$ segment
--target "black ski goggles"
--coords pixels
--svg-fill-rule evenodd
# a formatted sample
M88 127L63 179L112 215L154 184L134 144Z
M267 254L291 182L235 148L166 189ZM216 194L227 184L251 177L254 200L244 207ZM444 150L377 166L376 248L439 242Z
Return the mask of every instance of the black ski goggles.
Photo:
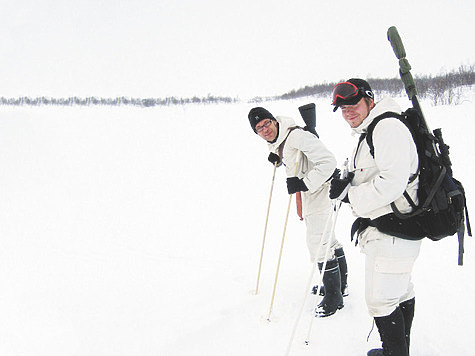
M373 99L373 93L369 90L365 90L363 87L359 88L353 84L349 82L342 82L335 85L332 92L332 105L336 105L338 100L345 101L350 100L354 98L366 96Z

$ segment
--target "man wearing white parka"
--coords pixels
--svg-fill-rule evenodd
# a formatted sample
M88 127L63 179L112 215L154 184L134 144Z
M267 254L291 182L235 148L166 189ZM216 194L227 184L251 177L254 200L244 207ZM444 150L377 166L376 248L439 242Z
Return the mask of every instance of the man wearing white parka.
M335 171L336 161L334 156L314 134L297 126L292 118L280 116L274 117L270 112L260 106L250 110L248 118L254 132L267 142L270 153L269 158L270 162L279 166L282 162L286 168L287 177L287 186L289 194L300 192L302 199L302 207L303 215L306 225L307 244L312 264L316 258L321 271L323 266L327 244L325 243L319 249L326 222L332 211L332 206L329 196L329 181ZM316 316L323 317L332 315L339 309L343 308L343 296L347 296L347 265L342 245L332 236L327 262L323 279L323 288L325 292L325 296L316 311ZM298 156L297 175L295 169Z
M365 295L368 311L374 319L381 337L383 348L370 350L368 356L409 356L410 331L414 315L415 296L411 276L414 263L419 253L421 240L408 240L383 233L371 224L372 220L391 214L393 210L390 204L394 202L399 210L405 214L413 209L403 195L406 191L417 205L418 169L418 159L416 147L410 132L404 123L395 118L387 118L378 122L372 134L374 158L366 139L367 128L377 116L387 112L401 113L401 109L395 101L390 98L384 98L376 104L370 85L364 80L354 78L334 86L333 95L334 112L340 107L344 119L348 122L354 134L359 136L359 141L350 158L348 167L349 173L346 179L333 179L331 183L330 198L340 198L344 202L349 203L358 222L364 221L369 222L365 225L357 226L359 245L365 256Z

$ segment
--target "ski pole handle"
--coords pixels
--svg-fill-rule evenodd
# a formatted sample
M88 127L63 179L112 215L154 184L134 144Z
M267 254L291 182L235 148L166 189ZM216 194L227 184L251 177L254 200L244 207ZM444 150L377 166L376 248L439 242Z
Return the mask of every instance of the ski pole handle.
M347 177L348 175L348 162L349 164L348 158L346 158L344 164L342 166L340 173L340 178L343 179Z

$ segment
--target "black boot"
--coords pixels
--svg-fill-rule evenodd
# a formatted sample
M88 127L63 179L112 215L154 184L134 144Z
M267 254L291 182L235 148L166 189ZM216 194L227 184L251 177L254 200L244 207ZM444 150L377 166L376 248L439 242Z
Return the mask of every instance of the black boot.
M332 315L339 309L343 308L344 304L343 301L343 297L341 291L341 279L338 262L336 258L327 262L325 270L323 277L323 284L326 292L324 297L316 309L316 317L324 317ZM317 263L320 270L322 269L324 263Z
M406 342L405 331L405 323L402 311L398 306L394 312L387 316L383 317L375 317L374 319L380 334L383 348L370 350L367 354L369 356L409 356Z
M400 304L399 306L402 312L404 320L405 330L405 334L406 342L408 350L408 355L409 353L410 341L410 335L415 308L415 298L406 301Z
M348 290L347 278L348 274L348 268L343 248L337 248L339 249L335 249L335 255L338 261L339 269L340 269L341 283L341 290L343 297L345 297L349 295ZM324 286L321 286L319 295L324 297L325 293L325 289ZM314 286L312 289L312 294L317 294L318 288L318 286Z
M335 255L337 258L340 271L341 281L341 291L343 296L348 296L348 287L347 280L348 272L348 268L343 248L337 248L339 249L335 249Z

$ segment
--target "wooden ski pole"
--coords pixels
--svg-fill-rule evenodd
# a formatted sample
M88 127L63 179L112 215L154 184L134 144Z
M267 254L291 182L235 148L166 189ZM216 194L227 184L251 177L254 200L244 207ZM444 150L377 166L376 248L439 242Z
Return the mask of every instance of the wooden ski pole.
M258 270L257 280L255 292L256 296L258 293L259 284L260 278L261 268L262 264L264 248L266 236L268 221L270 208L273 189L276 171L277 165L277 161L274 165L273 173L270 190L268 202L266 215L264 229L262 241L262 245L261 249L259 265Z
M274 283L273 291L269 310L267 318L267 321L270 321L270 317L272 312L278 278L280 266L284 243L288 219L293 193L289 197L286 215L281 243L275 278ZM296 176L298 171L299 163L301 155L301 151L297 152L295 165L294 172L294 176Z
M314 278L314 274L318 267L318 258L316 257L312 265L311 269L304 292L303 300L293 327L291 335L285 355L286 356L290 354L291 349L298 325L300 321L303 310L309 295L309 291L311 287L312 282ZM316 256L319 256L320 252L323 247L325 238L323 238L327 233L333 220L333 216L334 210L332 206L332 210L326 222L320 243L318 248ZM317 292L317 296L320 291L321 285L321 278L320 281Z
M320 292L323 281L323 276L325 272L326 266L328 259L328 255L329 251L334 239L335 228L338 215L341 205L341 201L337 200L334 204L334 211L332 215L331 214L332 219L332 223L330 233L327 240L327 246L325 254L324 261L322 268L319 274L319 279L317 291L316 295L318 296ZM311 317L310 321L305 342L307 346L310 342L310 337L313 324L315 317ZM317 306L317 298L313 309L315 310ZM321 236L323 240L326 236Z
M333 211L331 215L332 219L332 223L329 235L327 239L327 245L325 254L324 258L324 262L322 266L322 269L319 274L319 281L316 295L318 296L320 292L323 281L323 277L325 272L326 266L328 259L328 254L331 246L333 242L335 233L335 229L339 211L342 203L342 200L336 199L333 203ZM348 167L349 161L346 159L341 170L340 177L345 179L348 175ZM312 317L310 321L305 342L307 346L310 342L310 337L313 324L314 317ZM314 305L314 310L316 310L318 298ZM323 235L322 240L326 237Z

